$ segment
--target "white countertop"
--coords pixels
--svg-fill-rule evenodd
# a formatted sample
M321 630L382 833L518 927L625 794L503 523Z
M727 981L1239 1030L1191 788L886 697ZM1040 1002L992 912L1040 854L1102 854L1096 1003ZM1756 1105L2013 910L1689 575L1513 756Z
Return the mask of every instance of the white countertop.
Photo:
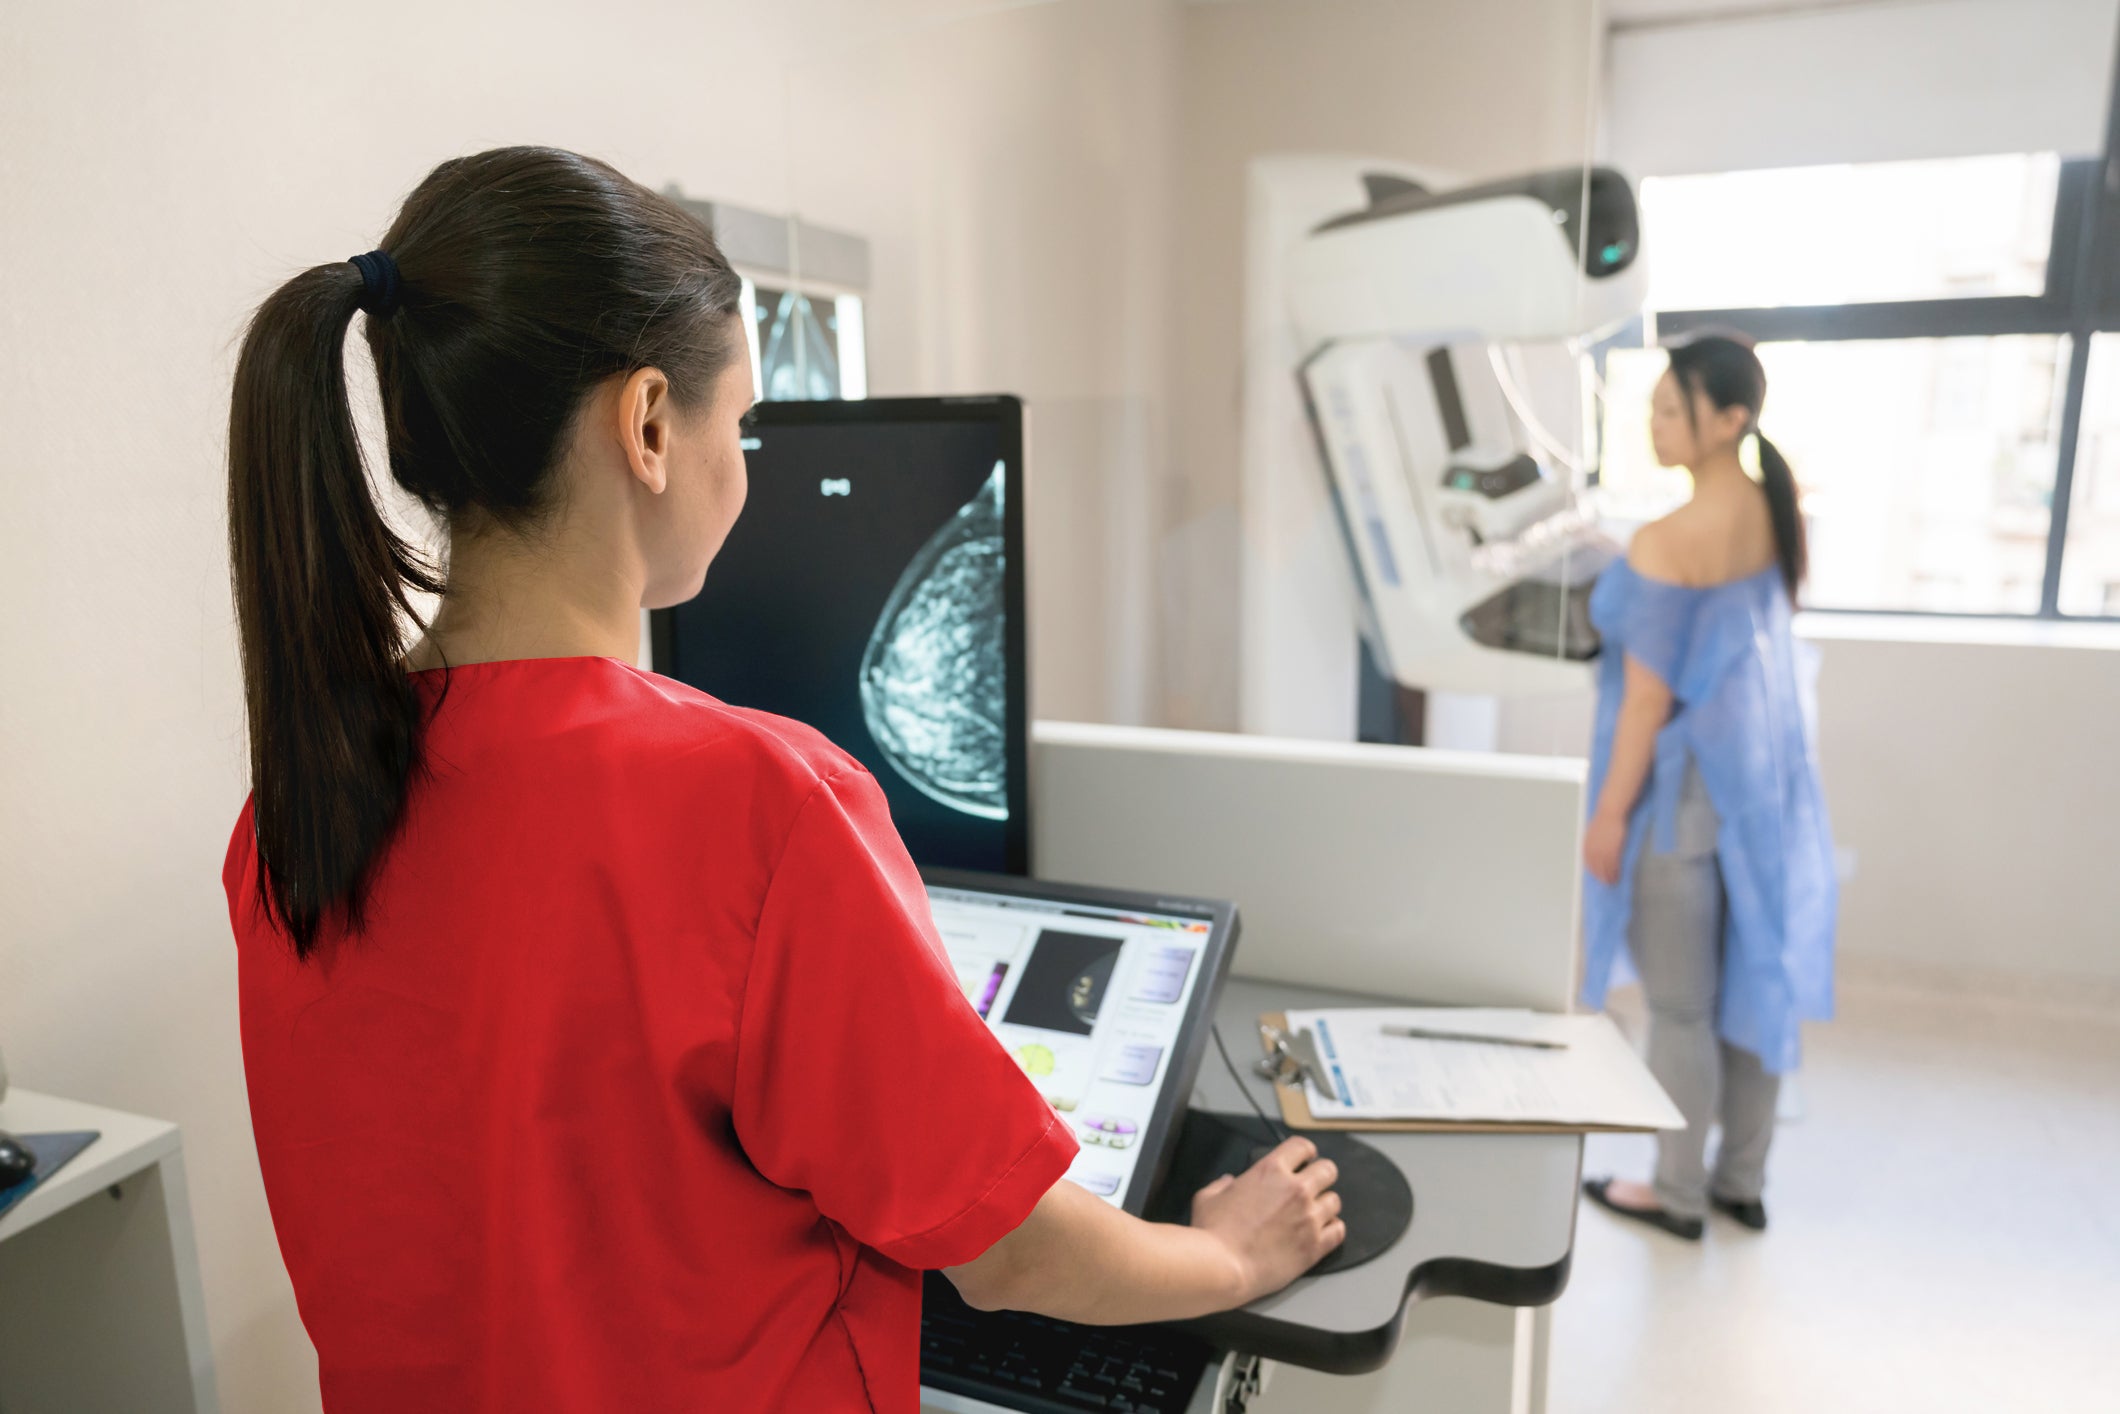
M0 1243L87 1196L130 1177L179 1149L179 1130L171 1123L14 1087L0 1105L0 1130L21 1134L94 1130L102 1136L0 1218Z

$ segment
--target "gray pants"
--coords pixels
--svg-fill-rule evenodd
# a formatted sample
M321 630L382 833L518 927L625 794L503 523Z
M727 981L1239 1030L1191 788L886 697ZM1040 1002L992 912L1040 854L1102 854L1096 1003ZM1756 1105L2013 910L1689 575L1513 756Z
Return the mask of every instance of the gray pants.
M1719 820L1696 769L1689 763L1677 811L1673 851L1658 854L1653 835L1638 861L1629 943L1650 1011L1647 1065L1688 1121L1685 1130L1660 1132L1654 1186L1665 1210L1682 1217L1705 1216L1711 1184L1705 1157L1709 1127L1719 1119L1722 1136L1711 1186L1716 1196L1740 1202L1760 1199L1775 1120L1779 1078L1765 1071L1756 1055L1721 1042L1716 1033L1726 902L1716 851Z

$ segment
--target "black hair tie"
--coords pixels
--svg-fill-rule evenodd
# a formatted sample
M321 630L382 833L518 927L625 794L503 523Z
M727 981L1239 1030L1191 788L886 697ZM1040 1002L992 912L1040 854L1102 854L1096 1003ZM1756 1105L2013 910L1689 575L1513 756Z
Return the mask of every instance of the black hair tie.
M349 258L349 262L361 272L364 286L363 295L358 307L374 318L387 318L400 306L401 276L394 258L385 251L378 249Z

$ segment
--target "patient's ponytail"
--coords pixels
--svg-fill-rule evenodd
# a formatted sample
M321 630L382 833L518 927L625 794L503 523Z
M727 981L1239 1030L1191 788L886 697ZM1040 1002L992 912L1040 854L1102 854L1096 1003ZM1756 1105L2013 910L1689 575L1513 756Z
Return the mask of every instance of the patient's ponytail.
M1755 434L1762 487L1767 501L1776 544L1777 556L1783 579L1792 604L1807 573L1807 542L1799 501L1799 495L1792 469L1778 448L1763 434Z
M554 470L583 401L606 380L651 366L663 372L680 407L701 407L741 346L741 282L699 220L601 162L555 149L518 146L445 161L410 194L378 251L303 272L266 299L247 332L236 371L229 436L229 518L232 576L243 657L261 902L306 959L328 918L360 928L370 865L395 830L421 762L422 705L402 663L415 591L447 593L437 574L391 531L379 511L356 439L345 380L344 342L355 311L366 310L393 480L447 523L522 531L554 507Z
M1670 372L1687 395L1689 417L1695 396L1705 397L1718 411L1741 406L1748 415L1748 433L1756 440L1760 480L1768 505L1781 575L1793 604L1807 573L1808 552L1797 487L1792 470L1782 453L1757 429L1766 391L1765 371L1748 340L1724 334L1704 332L1669 347Z

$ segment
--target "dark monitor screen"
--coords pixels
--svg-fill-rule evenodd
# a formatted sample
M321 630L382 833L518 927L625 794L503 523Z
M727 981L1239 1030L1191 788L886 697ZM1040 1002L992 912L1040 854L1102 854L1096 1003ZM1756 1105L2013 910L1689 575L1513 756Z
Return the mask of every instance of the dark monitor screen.
M861 761L883 786L896 825L914 860L923 866L1027 874L1028 840L1021 405L1011 397L761 403L745 442L749 487L747 504L695 599L652 617L655 669L729 703L802 720Z

